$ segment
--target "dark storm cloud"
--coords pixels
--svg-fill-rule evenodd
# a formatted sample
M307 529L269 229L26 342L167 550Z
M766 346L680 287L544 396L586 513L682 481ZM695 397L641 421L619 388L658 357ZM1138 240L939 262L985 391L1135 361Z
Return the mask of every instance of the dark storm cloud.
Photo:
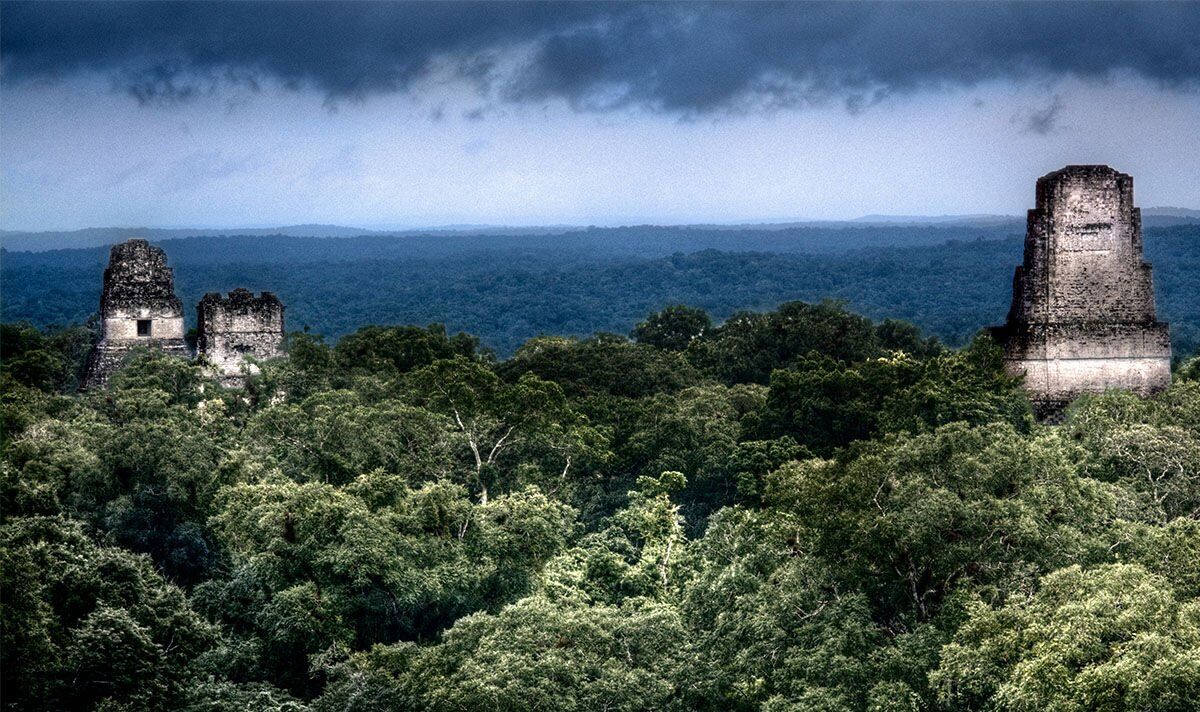
M140 100L186 99L216 82L253 83L272 78L293 89L315 89L337 99L404 90L427 71L431 58L444 53L456 57L464 76L480 81L487 73L489 51L521 38L534 37L588 17L590 9L580 6L471 4L299 3L173 3L4 3L0 39L6 81L59 77L85 70L108 72Z
M1047 135L1059 129L1059 121L1061 112L1064 107L1060 96L1055 95L1047 107L1030 112L1024 119L1024 132L1040 135Z
M395 4L369 3L86 3L4 4L0 33L4 83L64 77L87 70L108 74L124 90L142 102L183 101L230 83L253 87L272 80L292 89L321 92L329 101L407 91L440 60L487 98L515 102L563 99L578 109L599 111L629 106L678 114L793 106L836 100L856 109L891 94L972 85L993 79L1051 79L1065 75L1102 80L1124 70L1172 89L1196 89L1200 81L1200 5L1187 3L921 4L587 4L583 3Z

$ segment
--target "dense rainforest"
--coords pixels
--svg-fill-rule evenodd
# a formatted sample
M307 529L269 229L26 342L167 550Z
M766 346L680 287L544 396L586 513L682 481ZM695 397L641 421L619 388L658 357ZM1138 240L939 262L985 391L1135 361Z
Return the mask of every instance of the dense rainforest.
M150 353L135 354L104 390L72 393L93 335L82 327L42 330L23 322L2 327L0 533L3 706L15 710L651 710L1194 710L1200 695L1200 360L1180 359L1171 388L1149 400L1118 392L1080 399L1059 427L1036 423L1019 383L1002 372L998 348L981 336L954 350L903 321L872 321L835 302L786 302L770 312L736 312L719 324L701 309L675 305L649 314L627 336L537 337L500 360L475 337L432 327L366 326L333 341L298 331L288 339L289 358L266 362L243 389L222 389L193 363Z
M334 239L250 236L204 237L160 242L173 266L186 317L194 326L195 306L204 293L243 287L276 292L286 305L289 330L308 330L334 341L365 324L445 324L450 331L468 331L505 358L528 340L543 334L585 337L599 331L625 333L646 314L677 302L701 307L718 320L744 309L768 310L790 300L844 299L854 311L876 319L905 319L950 345L963 346L982 325L1003 323L1010 303L1013 271L1022 258L1022 240L1011 227L889 227L708 230L649 226L576 232L563 235L363 237ZM84 322L97 308L108 247L35 253L7 252L0 256L0 314L4 321L26 320L40 327ZM1145 258L1153 265L1159 319L1171 323L1175 353L1190 354L1200 346L1200 225L1146 229Z

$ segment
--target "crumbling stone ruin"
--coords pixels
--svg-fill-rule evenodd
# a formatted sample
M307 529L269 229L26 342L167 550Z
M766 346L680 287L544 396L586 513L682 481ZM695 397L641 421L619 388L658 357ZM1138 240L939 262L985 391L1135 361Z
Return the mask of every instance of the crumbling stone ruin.
M100 304L101 338L89 356L83 384L84 388L102 387L128 354L137 347L156 348L173 355L189 357L189 350L185 342L182 302L174 293L173 270L167 266L165 252L141 239L133 239L112 247L109 264L104 273L104 285Z
M142 239L132 239L112 247L109 265L105 270L100 309L102 337L90 353L82 388L102 388L132 350L141 347L155 348L175 356L188 358L192 355L185 340L182 303L174 292L173 270L167 266L165 252ZM281 356L284 334L283 305L274 294L265 291L258 296L240 287L224 297L217 293L207 293L198 306L199 335L197 345L200 358L212 368L222 385L233 387L244 385L246 376L258 371L246 358L267 359Z
M247 361L246 357L263 360L281 356L284 333L283 303L271 292L262 292L258 297L248 290L239 288L222 297L219 293L207 293L200 302L197 309L199 332L197 346L199 358L215 369L219 381L226 386L243 386L246 376L257 372L257 367Z
M1012 303L1006 325L992 329L992 336L1003 346L1006 369L1014 375L1022 374L1039 418L1052 420L1078 395L1116 388L1147 395L1169 386L1171 352L1168 324L1156 321L1150 265L1144 262L1140 210L1133 206L1133 178L1104 165L1075 165L1047 174L1037 181L1036 208L1029 211L1023 263L1015 269Z

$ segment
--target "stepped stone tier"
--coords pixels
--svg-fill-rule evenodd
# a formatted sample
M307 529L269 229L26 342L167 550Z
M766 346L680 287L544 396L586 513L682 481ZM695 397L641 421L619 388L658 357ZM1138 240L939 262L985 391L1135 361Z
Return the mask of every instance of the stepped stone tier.
M185 341L182 304L174 292L173 271L167 266L165 252L142 239L132 239L112 247L109 264L105 271L100 307L101 337L89 356L83 383L84 388L102 387L128 354L138 347L156 348L170 354L185 357L190 355Z
M249 290L238 288L223 297L218 293L207 293L198 304L199 334L197 344L199 356L215 370L220 382L227 386L242 386L247 376L259 372L255 365L247 361L247 357L263 360L282 356L282 345L284 337L284 307L278 298L268 291L256 296Z
M1171 351L1168 324L1156 321L1151 266L1144 262L1140 210L1133 205L1133 178L1104 165L1074 165L1048 174L1037 180L1036 207L1029 211L1023 263L1015 269L1012 303L1006 324L990 331L1003 348L1006 368L1011 374L1023 374L1038 416L1051 420L1079 395L1121 388L1146 396L1170 384Z

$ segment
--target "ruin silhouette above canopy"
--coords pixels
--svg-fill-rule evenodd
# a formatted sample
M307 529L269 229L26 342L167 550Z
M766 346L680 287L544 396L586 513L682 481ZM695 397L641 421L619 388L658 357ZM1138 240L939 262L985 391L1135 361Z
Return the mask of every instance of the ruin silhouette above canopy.
M1169 386L1171 351L1168 325L1156 320L1151 266L1144 261L1140 210L1133 203L1133 178L1106 165L1070 165L1037 180L1036 207L1029 211L1023 263L1015 269L1013 295L1007 323L990 331L1004 350L1006 370L1022 377L1039 416L1052 419L1079 395L1117 388L1148 395Z

